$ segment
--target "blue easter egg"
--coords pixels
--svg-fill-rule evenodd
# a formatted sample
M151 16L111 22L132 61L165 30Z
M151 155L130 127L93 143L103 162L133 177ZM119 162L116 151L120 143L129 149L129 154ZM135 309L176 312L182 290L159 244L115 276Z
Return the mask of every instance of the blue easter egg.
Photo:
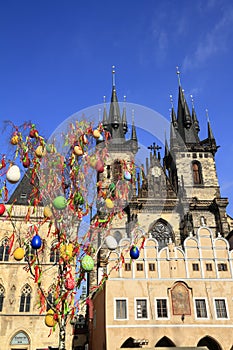
M102 134L101 133L98 139L98 141L103 141L104 139Z
M130 257L133 259L138 259L138 258L140 254L139 249L135 246L133 246L130 250Z
M33 249L37 249L41 248L42 245L42 241L40 236L38 235L36 235L32 238L31 245Z
M125 170L124 175L125 180L129 180L127 181L131 180L131 176L130 172L126 171Z

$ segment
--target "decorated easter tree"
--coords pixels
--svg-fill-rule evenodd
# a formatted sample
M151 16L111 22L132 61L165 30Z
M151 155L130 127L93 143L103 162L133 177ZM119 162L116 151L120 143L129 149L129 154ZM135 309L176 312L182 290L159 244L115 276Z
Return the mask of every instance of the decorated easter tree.
M75 295L88 272L93 270L97 252L92 246L97 234L107 235L112 220L116 214L123 211L126 199L130 191L133 172L133 162L125 166L127 177L126 181L119 180L117 184L113 183L107 188L102 189L100 180L105 168L105 160L109 157L108 146L110 140L109 135L103 128L101 124L95 126L90 122L83 120L70 122L65 131L53 137L46 141L34 124L29 123L19 127L11 125L11 133L9 140L13 153L13 159L3 156L0 169L2 183L1 194L0 215L4 215L12 221L13 233L11 237L10 247L18 245L11 253L17 261L25 259L27 263L27 269L37 285L40 304L40 313L46 313L45 324L54 331L58 328L59 332L59 350L65 350L66 326L74 316L77 308ZM28 229L25 237L20 237L14 225L12 214L12 208L17 202L12 204L4 214L7 201L9 186L18 182L23 176L27 176L32 189L29 197L27 213L25 219ZM56 274L53 285L53 290L46 290L43 280L46 276L46 264L42 263L47 240L45 239L50 236L57 240L53 250L59 252L58 258L56 262ZM38 210L43 210L43 218L35 222L34 215ZM29 247L32 253L25 258L25 253ZM103 276L102 280L95 290L106 280L107 276ZM93 216L91 208L97 208ZM26 246L29 239L31 247Z

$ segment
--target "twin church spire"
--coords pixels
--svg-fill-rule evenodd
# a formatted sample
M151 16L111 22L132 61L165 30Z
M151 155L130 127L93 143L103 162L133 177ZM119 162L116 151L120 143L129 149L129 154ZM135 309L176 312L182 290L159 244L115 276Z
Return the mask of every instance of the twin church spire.
M180 73L177 66L177 72L179 88L178 99L177 117L174 108L172 96L170 96L172 106L171 113L171 136L170 134L171 142L172 147L176 138L179 144L177 134L181 138L186 147L195 150L203 148L207 149L209 148L214 154L217 149L215 139L208 119L208 138L204 140L200 141L199 134L200 128L198 119L195 110L193 97L191 94L192 110L191 114L185 95L181 85Z

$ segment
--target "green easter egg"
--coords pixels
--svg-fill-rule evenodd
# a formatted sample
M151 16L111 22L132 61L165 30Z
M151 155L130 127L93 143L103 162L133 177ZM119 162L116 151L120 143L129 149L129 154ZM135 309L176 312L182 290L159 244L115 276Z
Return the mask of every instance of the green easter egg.
M81 263L81 267L87 272L89 272L93 270L94 266L94 262L93 258L89 255L86 255L82 258Z
M53 205L55 209L60 210L61 210L65 209L67 205L67 201L66 201L65 197L61 196L57 196L53 201Z

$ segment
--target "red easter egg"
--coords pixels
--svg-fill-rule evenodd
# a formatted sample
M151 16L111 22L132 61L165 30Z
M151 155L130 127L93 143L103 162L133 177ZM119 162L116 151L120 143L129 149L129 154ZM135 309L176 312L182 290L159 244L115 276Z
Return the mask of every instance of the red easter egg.
M68 277L65 282L65 288L68 290L73 290L75 286L75 281L73 277Z
M104 171L104 165L103 161L99 159L99 161L98 159L95 167L95 168L99 173L103 173Z
M5 205L4 204L0 204L0 216L4 214L5 210Z

